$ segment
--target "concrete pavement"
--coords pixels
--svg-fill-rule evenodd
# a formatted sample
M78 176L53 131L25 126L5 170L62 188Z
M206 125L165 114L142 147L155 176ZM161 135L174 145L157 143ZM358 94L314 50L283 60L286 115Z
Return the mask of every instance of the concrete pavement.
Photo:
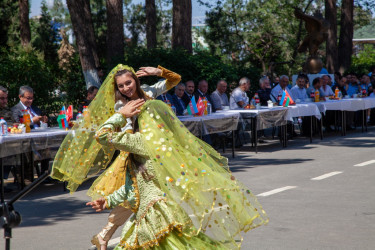
M362 133L358 130L343 137L331 134L322 141L315 139L313 144L309 144L307 138L298 138L288 143L288 148L284 149L278 144L267 145L259 144L259 153L255 154L249 147L240 148L235 159L230 159L231 169L236 177L248 186L256 195L270 217L270 223L245 234L242 249L375 249L375 128L370 128L368 133ZM87 182L73 195L62 192L62 184L43 185L16 203L15 208L23 215L23 223L17 228L13 230L12 249L87 249L91 247L90 239L106 223L108 212L96 213L84 206L88 199L85 193L91 183ZM4 240L0 239L0 249L3 249ZM113 238L119 237L119 230ZM230 153L226 156L231 157Z

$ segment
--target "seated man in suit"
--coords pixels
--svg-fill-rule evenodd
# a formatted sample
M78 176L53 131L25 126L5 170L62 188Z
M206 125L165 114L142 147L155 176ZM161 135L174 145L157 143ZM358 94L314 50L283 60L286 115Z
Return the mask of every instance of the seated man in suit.
M20 119L23 115L22 110L26 110L30 114L31 122L31 128L34 129L40 126L40 122L48 122L47 116L43 115L41 110L35 106L32 105L34 98L34 93L32 88L28 86L21 86L19 90L19 94L20 102L11 108L13 118L18 124L20 121ZM41 159L41 174L48 170L49 166L49 159ZM33 180L33 171L32 167L25 169L26 173L25 174L25 178L29 180ZM38 164L38 162L34 162L34 164Z
M184 111L186 108L185 103L182 98L184 96L185 88L185 84L181 83L179 83L175 88L175 92L172 96L172 103L176 109L177 116L178 115L183 115Z
M194 81L190 80L185 83L185 91L183 96L182 99L185 103L185 107L189 104L192 97L194 95L195 85Z
M42 117L42 111L38 108L36 106L32 106L32 105L34 98L34 93L32 88L28 86L21 86L19 90L19 94L20 102L11 108L12 113L13 117L14 120L19 123L21 119L19 118L23 116L22 110L28 110L26 111L30 114L31 122L31 127L32 129L40 126L41 121L46 123L48 122L48 118L44 114Z
M162 94L155 98L158 100L160 100L168 104L168 101L171 105L172 103L172 96L168 93L166 92Z
M206 80L202 79L203 80L200 80L198 84L198 88L197 90L194 94L196 102L198 102L199 97L203 98L204 97L211 103L212 111L213 112L217 111L216 110L214 106L211 98L208 92L208 82Z

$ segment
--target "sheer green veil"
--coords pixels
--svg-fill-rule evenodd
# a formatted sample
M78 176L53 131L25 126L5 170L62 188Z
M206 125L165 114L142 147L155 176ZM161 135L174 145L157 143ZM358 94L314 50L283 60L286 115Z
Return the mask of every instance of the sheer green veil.
M73 193L84 180L97 174L100 170L105 168L111 160L114 154L114 150L101 145L96 141L95 137L96 129L104 122L114 114L115 98L115 76L118 71L126 69L135 73L132 67L120 64L113 68L103 83L94 99L90 104L88 108L88 113L81 124L76 124L71 130L65 138L56 155L53 163L53 167L51 176L56 179L68 182L67 188Z
M180 205L190 217L197 228L213 238L230 245L238 247L242 240L241 231L246 231L268 222L266 214L251 191L235 178L229 170L227 158L223 157L209 145L196 137L184 126L169 107L161 101L153 100L145 102L138 118L139 129L142 134L155 171L155 176L165 197Z

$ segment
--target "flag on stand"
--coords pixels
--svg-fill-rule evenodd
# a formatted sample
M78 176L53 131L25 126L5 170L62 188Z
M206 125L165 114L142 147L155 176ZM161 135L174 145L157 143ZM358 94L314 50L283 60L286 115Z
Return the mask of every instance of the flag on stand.
M283 91L283 93L279 104L280 106L289 107L287 106L291 105L295 104L293 100L287 91Z
M65 106L63 106L60 112L58 118L57 116L57 121L60 128L67 128L69 127L67 119L67 115L66 113Z
M59 114L59 115L63 115L64 114L65 116L66 112L65 106L63 106Z
M199 116L203 116L205 109L205 105L202 98L200 97L199 97L197 105L198 110L198 114Z
M190 115L194 115L198 113L198 110L197 105L195 101L195 96L193 96L187 107L187 110Z

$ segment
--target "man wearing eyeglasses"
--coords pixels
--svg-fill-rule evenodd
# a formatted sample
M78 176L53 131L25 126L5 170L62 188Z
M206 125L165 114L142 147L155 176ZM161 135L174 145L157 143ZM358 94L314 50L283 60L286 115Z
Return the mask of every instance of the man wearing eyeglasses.
M35 106L32 105L34 98L34 93L32 88L28 86L21 86L19 90L19 96L20 102L11 108L12 114L13 114L13 118L16 122L20 122L20 118L23 117L23 110L28 110L26 111L30 114L31 122L30 128L34 129L39 127L41 122L48 122L47 116L43 115L41 110ZM29 166L37 166L39 162L41 163L40 174L42 174L48 169L49 165L49 158L43 151L39 151L39 159L37 161L31 162ZM25 180L33 180L33 168L28 166L25 170ZM44 182L49 182L52 180L48 179Z
M44 114L42 117L42 111L38 108L36 106L32 106L32 105L34 98L34 93L32 88L28 86L21 86L19 90L19 94L20 102L13 107L11 109L13 115L13 119L17 122L20 122L20 119L23 115L22 110L28 110L26 111L30 114L31 122L31 128L36 128L40 126L41 121L46 123L48 122L48 118Z

